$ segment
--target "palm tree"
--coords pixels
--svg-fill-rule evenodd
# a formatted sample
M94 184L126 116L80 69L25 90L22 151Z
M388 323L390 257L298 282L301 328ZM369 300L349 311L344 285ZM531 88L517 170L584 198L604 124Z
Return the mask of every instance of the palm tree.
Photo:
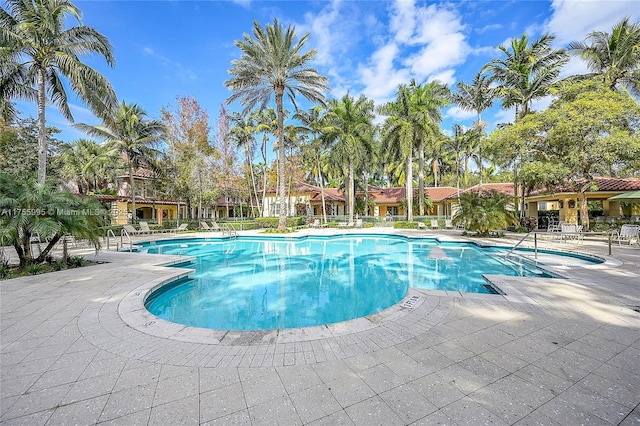
M283 99L285 93L295 107L295 94L299 93L311 102L323 104L325 100L324 91L328 91L328 79L318 74L316 70L305 65L316 56L316 49L301 53L310 33L305 34L296 42L295 27L289 26L286 31L276 18L273 25L267 25L264 30L258 22L254 20L253 37L245 33L242 40L236 40L235 44L242 52L242 56L232 61L232 66L228 73L234 77L225 82L225 86L234 92L227 100L227 104L237 100L245 107L244 114L258 105L263 110L275 95L277 126L278 152L280 160L278 173L281 177L279 184L279 230L286 230L285 169L284 120Z
M106 144L101 145L92 140L80 139L74 142L62 145L60 158L62 163L61 173L63 177L75 181L77 185L80 194L85 194L105 187L110 178L114 178L121 169L120 165L121 161L113 147Z
M417 120L412 107L412 98L410 89L404 85L400 85L396 96L396 100L385 104L379 107L378 111L387 116L382 132L382 138L383 146L390 158L396 158L404 163L407 212L407 221L413 222L413 159L416 140L423 138L426 131L425 122Z
M353 221L355 209L355 176L356 170L365 159L371 156L373 135L374 103L362 95L356 100L346 93L341 100L332 100L329 105L329 110L325 116L329 131L325 134L326 142L331 145L331 158L336 163L342 165L346 186L345 192L348 206L349 221Z
M21 98L37 102L39 134L38 161L38 182L44 182L46 175L47 149L45 107L48 100L58 107L65 118L73 122L73 117L68 104L66 89L60 77L67 77L72 91L100 117L116 105L116 96L108 80L94 69L80 61L79 56L93 52L104 58L110 67L114 64L112 48L107 38L93 28L81 25L65 29L65 23L73 17L80 23L80 10L68 0L6 0L7 10L0 7L0 99Z
M321 159L324 148L324 144L321 135L330 130L326 125L323 113L323 108L319 106L315 106L308 111L299 111L294 114L293 118L298 120L303 124L305 131L311 134L311 139L307 149L312 153L315 163L316 175L316 179L321 189L321 193L322 207L324 223L327 223L327 218L325 197L324 188L324 180L322 173Z
M458 199L460 199L460 171L461 171L464 153L467 145L466 138L466 133L461 125L455 123L453 130L453 136L449 138L449 139L445 145L447 149L453 156L455 166L457 195Z
M506 56L502 59L494 59L487 64L483 70L490 71L493 79L499 83L499 92L502 99L503 108L515 107L516 113L515 120L517 121L529 113L531 101L548 96L552 87L560 73L562 68L569 60L567 53L562 49L552 49L551 44L556 37L545 33L541 38L530 43L527 35L523 34L520 39L512 39L510 49L503 45L497 48Z
M68 192L60 191L46 183L37 183L32 180L17 179L5 174L0 174L0 210L11 210L17 213L12 215L0 215L0 243L12 245L15 249L22 268L30 264L44 262L51 251L63 236L70 235L90 242L96 249L100 249L99 227L104 225L106 212L99 203L94 200L75 196ZM31 238L37 235L48 238L48 243L35 259L31 247Z
M484 71L489 70L494 80L500 84L499 88L503 108L515 107L515 121L518 121L529 113L531 101L548 96L563 67L568 62L569 57L563 49L554 49L550 46L555 37L546 33L539 39L529 43L528 37L524 33L520 39L512 39L511 44L511 50L504 46L498 46L505 55L505 59L495 59L486 64ZM518 159L514 163L514 183L518 181L519 167L522 160ZM521 213L524 213L524 192L523 194ZM514 195L517 196L518 186L514 184Z
M474 77L471 85L461 81L456 84L457 92L452 95L452 101L461 109L465 111L475 111L477 114L477 119L475 125L482 133L486 125L482 121L481 113L491 107L498 94L497 88L491 86L492 80L486 75L478 72ZM480 185L482 185L483 166L482 161L482 140L480 140L478 146L478 160L480 179Z
M253 161L256 145L256 141L255 137L256 127L251 115L248 116L237 113L231 113L230 118L233 127L230 129L229 134L230 138L235 141L237 146L244 149L246 164L250 171L250 173L255 199L258 206L259 216L262 216L262 207L259 201L253 167Z
M134 222L137 218L136 211L134 169L143 165L147 167L153 167L157 151L153 149L156 143L162 140L165 136L165 126L160 120L149 120L145 111L136 104L127 104L123 101L111 117L105 117L102 124L93 126L81 123L74 126L92 136L105 140L107 144L125 157L127 162L132 203L132 217Z
M418 159L418 184L419 216L425 215L425 208L428 204L425 200L425 149L433 150L442 138L442 134L439 125L442 120L441 109L449 104L450 92L447 86L436 80L424 85L416 85L413 79L410 85L412 93L412 115L416 121L422 123L425 129L425 133L419 134L417 139Z
M572 42L567 46L570 53L582 57L593 74L602 76L604 82L613 90L620 84L635 94L640 96L640 23L630 23L630 18L626 17L612 28L611 33L600 31L591 31L587 37L590 43L578 42Z
M491 191L480 191L462 194L459 198L459 204L460 208L454 216L453 221L454 225L463 224L467 230L475 231L480 235L484 236L488 235L492 230L503 229L508 226L517 222L516 218L513 211L509 210L508 206L511 201L509 196L493 190Z

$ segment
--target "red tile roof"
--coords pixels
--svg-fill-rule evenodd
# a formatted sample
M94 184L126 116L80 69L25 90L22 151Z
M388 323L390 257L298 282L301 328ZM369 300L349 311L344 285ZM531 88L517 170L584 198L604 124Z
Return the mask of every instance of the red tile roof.
M513 183L487 183L480 185L475 185L467 189L461 190L460 194L470 193L474 193L480 191L490 191L494 190L498 192L502 193L506 195L513 196L514 192ZM457 190L456 192L448 196L447 199L453 199L457 198Z
M629 191L640 190L640 178L624 178L602 177L595 177L594 179L597 189L587 192L610 191ZM576 192L576 185L566 184L561 184L549 189L544 189L534 190L528 195L540 195L552 193ZM577 182L577 185L585 184L586 180L582 179Z

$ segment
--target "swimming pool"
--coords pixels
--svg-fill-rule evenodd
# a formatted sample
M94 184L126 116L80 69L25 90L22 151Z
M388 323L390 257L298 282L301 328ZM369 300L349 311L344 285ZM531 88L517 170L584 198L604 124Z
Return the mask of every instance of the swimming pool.
M197 327L232 330L265 330L311 326L339 322L372 314L388 308L404 298L409 287L465 292L488 293L494 292L482 275L487 274L518 276L550 276L533 265L513 263L493 250L483 249L471 243L441 243L433 239L412 239L399 236L369 235L313 236L298 238L266 237L241 237L233 239L205 239L173 240L145 243L139 248L142 252L194 256L195 273L185 280L172 283L155 291L146 298L145 305L150 312L169 321Z

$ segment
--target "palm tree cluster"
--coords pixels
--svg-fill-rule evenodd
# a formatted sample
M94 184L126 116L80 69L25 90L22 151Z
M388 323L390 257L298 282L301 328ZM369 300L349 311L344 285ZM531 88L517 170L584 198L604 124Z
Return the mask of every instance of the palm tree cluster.
M81 24L80 10L68 0L7 0L0 12L0 110L3 126L17 121L12 101L21 98L38 103L38 182L45 183L50 129L46 128L45 105L50 102L72 121L64 81L101 121L97 126L82 123L74 125L104 143L82 140L63 146L59 154L61 178L74 181L82 194L104 190L122 169L128 174L134 213L136 200L134 172L140 166L158 172L163 193L173 198L198 192L199 206L221 195L213 187L205 197L203 180L213 180L215 165L225 163L225 175L217 177L216 185L236 173L235 156L225 154L230 144L244 154L246 194L258 208L258 215L266 215L261 203L269 186L277 187L280 229L286 227L287 195L298 179L320 186L325 220L327 215L324 187L342 188L351 220L358 209L367 212L369 184L406 187L407 220L413 220L414 204L418 215L425 215L425 186L455 185L460 188L508 177L518 183L521 166L528 161L528 153L509 147L495 148L486 134L482 114L499 100L503 108L514 108L516 123L532 113L532 103L555 92L562 69L572 53L584 59L593 75L599 77L613 90L626 89L638 95L640 52L640 25L624 19L609 32L591 32L584 42L572 42L566 50L552 47L554 36L546 34L533 41L525 34L498 48L500 56L486 64L469 83L459 82L454 91L438 81L400 83L392 101L377 106L367 96L347 94L338 99L326 99L330 81L309 65L318 52L304 49L310 34L298 35L294 26L283 26L277 19L263 27L256 20L251 32L235 42L241 55L232 61L226 86L231 92L226 104L238 102L243 111L220 115L216 137L209 137L209 125L195 122L209 116L201 113L183 132L197 131L199 140L181 154L177 149L190 138L172 130L167 120L152 120L138 104L118 101L108 79L81 61L83 55L94 52L111 66L116 62L108 39L96 30ZM452 104L477 114L471 129L456 123L452 131L441 130L442 109ZM268 145L271 140L277 155L273 168L268 163ZM312 105L306 110L297 107L298 94ZM195 176L179 168L196 166L202 168ZM198 157L200 161L181 161L186 157ZM68 28L64 27L75 19L79 25ZM360 191L365 193L363 201L356 198ZM491 174L502 167L502 176ZM512 174L503 174L507 167L512 168ZM293 113L284 108L287 101ZM384 120L377 124L376 115ZM259 151L261 159L254 163Z

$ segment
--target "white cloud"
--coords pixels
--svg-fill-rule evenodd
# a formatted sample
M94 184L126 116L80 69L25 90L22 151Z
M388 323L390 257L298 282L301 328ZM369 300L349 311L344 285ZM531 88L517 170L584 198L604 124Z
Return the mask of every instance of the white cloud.
M553 10L552 17L545 23L545 30L556 35L558 44L563 46L573 41L583 41L590 31L610 31L613 26L627 16L631 17L633 21L637 21L640 14L640 8L637 1L633 0L626 1L612 0L604 2L596 1L553 0L551 6Z
M482 34L488 31L498 30L503 28L503 25L501 24L490 24L475 30L477 33Z
M395 91L399 84L408 82L413 78L420 83L425 81L438 79L445 83L452 84L455 80L455 66L462 64L470 52L459 16L445 6L430 5L425 7L417 6L411 1L397 0L389 10L389 24L387 40L370 56L369 60L358 67L365 94L377 101L386 101Z
M448 117L457 120L465 120L474 119L477 117L477 113L473 111L466 111L457 106L455 106L450 108L445 112L444 117Z
M515 113L515 108L510 108L508 109L501 109L494 114L494 122L492 127L497 127L497 125L504 123L511 123L514 121Z

